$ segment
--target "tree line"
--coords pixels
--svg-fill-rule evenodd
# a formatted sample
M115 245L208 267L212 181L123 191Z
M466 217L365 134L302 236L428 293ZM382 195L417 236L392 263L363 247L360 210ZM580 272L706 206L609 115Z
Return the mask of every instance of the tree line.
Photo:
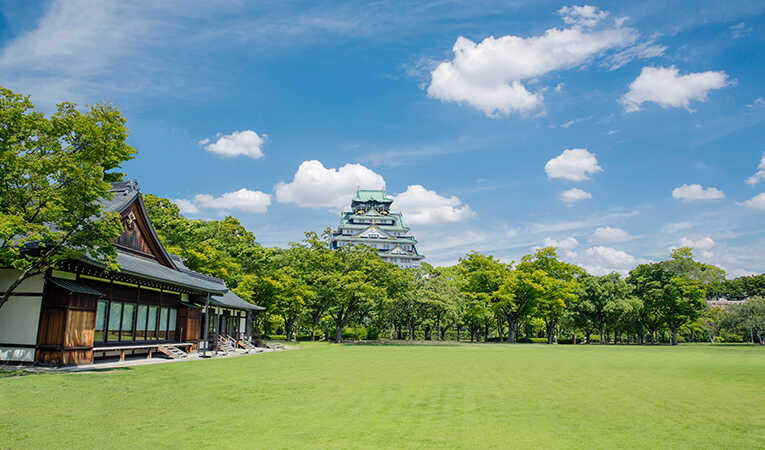
M327 247L327 233L306 232L305 239L286 248L264 248L235 217L207 221L186 219L172 201L146 194L145 201L149 215L167 249L181 256L188 268L223 279L240 297L268 308L255 319L260 333L341 341L346 338L499 341L589 342L594 335L601 343L648 343L690 341L763 341L765 333L765 274L726 280L722 269L695 261L689 248L676 249L666 261L639 265L627 275L590 276L584 269L559 260L554 248L542 248L512 264L475 252L466 255L455 265L404 270L379 258L375 250L362 246L350 246L334 251ZM137 152L126 143L128 133L124 116L112 105L96 104L81 112L73 103L62 103L50 118L37 111L28 97L0 88L0 267L17 269L19 274L0 296L0 309L24 279L44 273L64 260L89 255L102 261L111 270L118 270L113 242L121 231L118 214L104 214L100 204L109 194L110 182L123 179L118 169ZM706 307L706 297L747 301L724 309Z
M625 278L616 273L592 277L583 268L559 260L555 248L543 248L522 257L518 263L507 263L475 251L464 256L456 265L438 268L424 263L420 269L403 269L380 259L375 250L362 245L332 250L328 247L328 229L322 234L307 232L304 239L285 248L265 248L232 216L219 221L190 220L182 216L174 202L147 194L144 199L151 219L168 250L181 256L188 268L224 279L238 295L267 309L255 319L258 331L270 335L339 341L346 339L401 339L527 342L531 341L558 342L643 343L694 341L764 341L765 301L755 295L744 304L724 309L707 307L706 299L740 283L742 279L726 280L724 270L694 260L690 248L675 249L666 261L637 265ZM764 276L744 277L746 286L757 286Z

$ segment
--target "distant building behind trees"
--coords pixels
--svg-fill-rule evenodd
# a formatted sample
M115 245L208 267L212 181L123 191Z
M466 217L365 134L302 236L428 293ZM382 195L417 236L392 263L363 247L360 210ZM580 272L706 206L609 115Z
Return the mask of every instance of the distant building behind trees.
M359 189L351 203L351 211L344 211L341 216L341 220L338 229L330 235L330 248L337 249L343 246L358 244L366 245L377 250L384 261L394 263L403 268L419 267L421 262L425 257L417 251L417 241L404 224L402 213L389 211L394 200L382 190L363 190Z

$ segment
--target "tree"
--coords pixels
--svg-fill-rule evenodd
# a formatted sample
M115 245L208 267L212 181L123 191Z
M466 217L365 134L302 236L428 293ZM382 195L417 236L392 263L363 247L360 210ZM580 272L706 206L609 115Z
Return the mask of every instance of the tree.
M423 285L419 292L427 302L427 306L428 315L432 318L438 334L438 340L443 341L445 338L446 331L452 323L456 320L458 313L458 305L461 300L461 295L457 279L458 274L451 267L445 268L435 268L425 263L422 268L429 275L422 280Z
M126 121L118 110L111 105L97 104L82 113L71 103L59 103L56 114L48 118L36 111L29 99L0 86L0 215L0 267L17 269L20 273L0 297L0 309L24 280L43 273L63 260L80 258L87 255L105 263L108 269L117 270L116 251L112 244L122 231L118 215L103 212L101 202L111 195L109 182L121 179L122 174L111 171L133 157L135 150L126 143L127 135Z
M468 298L468 308L463 311L468 319L465 323L469 327L484 320L481 305L490 309L497 317L501 317L509 325L508 342L515 343L515 329L519 320L530 312L537 297L531 296L517 295L516 288L529 288L528 284L523 286L515 284L516 278L513 274L511 266L503 263L490 256L485 256L475 251L460 260L459 266L463 277L462 290Z
M662 300L664 311L665 321L671 332L671 341L672 345L678 345L678 331L681 326L697 319L706 308L705 298L706 293L702 283L696 280L691 280L680 277L673 277L670 281L669 285L664 288L665 293Z
M706 307L705 299L706 293L704 285L697 275L696 267L698 263L692 260L692 255L689 249L679 249L672 252L672 260L640 265L631 271L627 281L634 286L634 292L644 302L643 319L648 326L654 341L656 329L665 324L670 330L672 346L678 344L678 331L681 326L696 319Z
M615 324L621 313L621 303L627 299L632 289L616 272L602 277L584 277L581 281L581 285L578 293L580 308L597 327L599 331L601 344L606 344L606 324Z
M335 342L343 342L342 334L344 326L354 320L359 319L378 302L385 298L385 290L382 286L380 281L384 279L385 265L375 250L365 246L345 246L333 252L332 264L326 270L321 282L325 287L326 293L332 300L328 312L335 324Z
M331 303L331 297L327 294L326 286L322 284L324 268L331 267L332 252L328 247L327 240L321 238L316 232L306 232L304 241L299 246L302 250L299 257L303 270L305 283L313 289L314 295L305 298L305 311L310 330L311 340L314 341L316 336L316 330L319 326Z
M584 276L585 272L577 266L558 260L555 248L551 247L537 249L534 255L525 255L517 268L518 272L534 273L541 291L537 303L537 315L544 320L548 345L553 343L553 336L560 320L565 312L567 305L577 300L577 291L579 287L578 279Z
M501 287L496 301L493 306L495 312L502 315L508 324L508 333L507 342L516 343L516 334L522 321L528 318L535 310L544 292L545 273L540 270L532 270L529 266L523 270L517 269L508 274Z
M749 332L752 342L754 342L755 335L757 340L761 345L765 345L765 300L761 297L754 297L741 304L731 306L731 317L738 326L745 329Z

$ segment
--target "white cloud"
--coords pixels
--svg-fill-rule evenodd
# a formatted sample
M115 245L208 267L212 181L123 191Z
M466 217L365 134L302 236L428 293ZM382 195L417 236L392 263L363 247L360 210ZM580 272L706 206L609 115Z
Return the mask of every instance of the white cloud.
M623 221L628 218L638 215L639 211L630 211L628 212L617 212L599 215L595 215L585 220L550 223L533 223L528 226L527 233L544 234L566 231L577 230L610 223L615 223Z
M699 184L684 184L672 190L672 197L684 201L711 200L726 198L725 197L724 193L715 187L711 187L705 188Z
M709 91L735 84L724 71L711 71L681 75L675 66L670 67L643 67L641 73L629 86L629 90L620 100L627 112L638 111L644 102L654 102L664 108L675 107L682 107L690 111L690 101L706 102Z
M603 20L608 16L608 12L600 10L592 5L585 5L583 6L563 6L558 12L566 24L578 26L591 27L595 26L599 22Z
M290 183L280 182L275 186L276 197L279 202L295 204L302 207L342 209L343 207L348 206L357 189L384 189L386 183L382 176L360 164L347 164L337 169L333 168L325 168L321 162L316 160L302 162Z
M214 197L208 194L199 194L194 197L193 202L196 208L226 210L239 210L252 213L265 213L268 207L271 203L271 195L258 191L253 191L243 188L237 191L225 193L218 197Z
M746 107L751 108L758 108L764 106L765 106L765 98L759 97L757 97L751 104L747 104Z
M656 45L654 41L650 39L650 41L643 42L630 47L616 53L610 57L604 65L611 71L618 69L635 59L644 59L656 57L663 55L667 48L667 47L660 45Z
M175 199L174 202L179 208L182 214L195 214L199 213L198 207L192 202L188 200L184 199Z
M747 183L753 186L757 184L760 181L765 180L765 154L764 152L759 163L757 172L746 180Z
M592 117L590 115L589 117L585 117L573 119L564 123L560 125L560 128L562 128L566 129L577 123L588 120Z
M548 237L544 238L543 243L544 247L553 247L564 250L570 250L576 248L580 243L572 236L559 240L556 240Z
M579 201L590 199L593 197L590 193L578 188L572 188L561 193L561 200L568 205L572 205Z
M506 116L513 113L528 114L540 110L543 106L542 90L530 93L521 81L532 80L551 72L581 66L610 49L627 47L636 41L638 35L632 28L622 27L620 20L606 26L602 22L608 14L591 6L562 7L559 13L570 28L551 28L538 36L524 37L508 35L497 38L490 35L478 44L460 35L453 47L454 59L439 64L431 73L431 81L427 90L429 96L445 102L453 102L470 105L490 117Z
M622 229L608 226L603 227L598 227L593 233L590 238L590 242L605 243L613 243L624 242L632 239L632 236L626 231Z
M675 233L682 230L692 228L695 224L688 222L678 222L676 223L671 223L664 226L663 229L666 232L671 233Z
M736 39L742 38L747 36L751 33L753 29L745 23L741 21L741 23L736 24L729 27L733 38Z
M246 156L255 159L263 157L262 147L267 138L267 135L260 136L255 132L251 130L246 130L242 131L235 131L228 135L219 136L217 140L211 143L211 139L203 139L199 141L199 144L204 146L205 150L227 157Z
M558 156L548 161L545 166L545 171L549 179L558 178L562 178L574 181L581 181L589 179L590 175L594 174L603 170L598 164L597 157L586 149L566 149Z
M694 241L686 237L681 238L679 242L681 247L690 247L695 249L706 250L711 248L715 246L715 241L709 236L707 236Z
M407 223L415 225L427 225L462 221L474 216L475 214L467 204L463 205L460 199L455 196L449 197L444 197L432 190L428 190L420 185L410 185L405 192L395 196L393 206L394 208L403 212Z
M625 268L635 264L635 258L631 255L623 251L609 247L601 246L596 246L590 248L585 251L585 255L589 257L594 262L603 267L616 268Z
M765 193L760 193L752 198L743 202L743 206L752 209L761 210L765 210Z
M38 107L50 110L55 109L55 104L65 100L80 103L119 99L121 107L141 96L149 97L154 101L157 93L176 92L178 79L184 75L166 58L162 59L146 49L164 48L169 43L176 27L167 26L179 9L170 2L135 1L129 2L101 2L96 4L88 0L53 0L47 4L35 27L26 30L5 44L0 53L0 84L29 95Z

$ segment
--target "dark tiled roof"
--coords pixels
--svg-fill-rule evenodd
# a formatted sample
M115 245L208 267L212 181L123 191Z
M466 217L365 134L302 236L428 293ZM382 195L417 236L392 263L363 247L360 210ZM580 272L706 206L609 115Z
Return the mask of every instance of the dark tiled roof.
M102 208L107 212L120 212L136 198L140 193L137 182L134 180L126 182L117 182L111 183L112 187L111 192L111 198L101 200Z
M241 298L230 290L228 290L222 297L211 297L211 303L223 307L228 307L236 309L241 309L259 311L266 310L262 307L248 302ZM178 269L193 277L220 284L225 286L224 280L193 271L184 265L181 256L171 254L170 257L173 261Z
M48 281L70 292L74 293L78 293L98 296L100 297L105 295L105 294L85 284L76 281L59 278L51 277Z
M121 272L190 289L203 292L209 292L213 294L223 294L227 289L225 284L193 276L188 273L165 266L152 259L132 254L118 249L116 261L121 268ZM84 257L88 263L103 266L104 264L90 258Z
M236 309L240 309L256 311L260 311L265 310L265 308L248 302L241 298L230 290L228 291L220 297L211 297L211 303L224 307L228 307Z

